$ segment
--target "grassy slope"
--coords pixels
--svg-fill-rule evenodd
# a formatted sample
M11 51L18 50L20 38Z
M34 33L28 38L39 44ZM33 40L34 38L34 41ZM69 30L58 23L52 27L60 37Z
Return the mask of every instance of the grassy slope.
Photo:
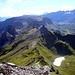
M52 64L53 60L55 59L55 55L50 51L43 45L41 43L37 43L37 44L34 48L28 49L24 48L20 50L19 49L21 48L18 48L22 46L20 45L23 43L20 44L14 49L5 55L4 54L1 58L0 56L0 61L2 59L4 61L15 63L15 64L23 66L21 65L28 65L30 63L31 63L30 66L32 63L31 62L35 63L39 61L40 62L42 62L39 64L44 65L42 61L45 61L46 63L47 64ZM51 63L50 63L50 62L51 62Z
M65 56L65 60L62 62L61 66L57 67L55 65L55 69L60 71L58 72L62 75L75 75L75 56L71 55L72 56ZM54 73L53 71L53 75L56 75L55 71Z
M64 71L67 71L65 72L69 74L67 75L75 75L75 56L71 55L72 56L66 56L65 61L64 60L61 66L62 67L58 67Z

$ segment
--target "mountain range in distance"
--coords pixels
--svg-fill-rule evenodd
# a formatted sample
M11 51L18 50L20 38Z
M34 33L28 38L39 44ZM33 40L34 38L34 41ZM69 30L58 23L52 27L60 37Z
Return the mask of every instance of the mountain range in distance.
M71 23L75 23L75 19L74 21L75 17L74 13L75 15L75 10L70 10L72 11L59 11L50 13L44 14L44 16L49 18L52 19L53 22L58 22Z
M75 14L74 16L75 12L75 8L74 10L61 11L53 12L49 13L47 12L43 14L42 15L42 16L50 18L52 21L53 22L58 22L63 23L61 22L68 23L75 23L75 19L74 21L75 17ZM3 21L9 18L12 18L10 17L0 17L0 21ZM35 16L37 16L36 14ZM40 15L39 14L39 16L40 16ZM55 17L56 17L56 18L55 19Z
M52 67L55 70L50 70L52 74L53 75L75 75L75 45L74 47L75 43L74 41L75 37L75 29L74 16L75 10L71 10L73 11L60 11L37 16L38 15L24 15L22 16L9 18L4 21L1 21L0 24L0 62L10 62L16 64L18 66L33 66L37 64L39 61L39 65L42 67L47 65L48 66ZM61 66L58 67L53 64L54 60L58 57L62 57L62 56L66 59L62 62ZM1 72L5 72L6 71L2 68L3 71ZM4 63L4 64L8 65L5 63ZM4 68L6 69L5 66Z

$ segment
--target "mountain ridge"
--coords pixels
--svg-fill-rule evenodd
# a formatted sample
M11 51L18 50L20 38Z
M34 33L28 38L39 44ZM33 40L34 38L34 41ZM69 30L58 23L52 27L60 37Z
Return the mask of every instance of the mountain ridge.
M49 13L48 13L44 15L43 16L47 17L51 19L52 19L53 22L62 22L71 23L75 23L74 18L75 20L75 14L74 16L75 12L75 8L74 10L68 11L60 11ZM56 17L56 18L55 19L55 17Z

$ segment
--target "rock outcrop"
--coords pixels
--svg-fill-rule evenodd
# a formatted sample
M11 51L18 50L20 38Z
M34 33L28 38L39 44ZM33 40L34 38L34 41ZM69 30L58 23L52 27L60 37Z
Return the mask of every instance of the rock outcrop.
M37 66L33 66L29 67L27 66L23 66L19 67L21 66L16 66L15 64L3 62L1 63L0 64L0 75L52 75L52 72L50 72L51 68L52 67L46 66L41 67Z

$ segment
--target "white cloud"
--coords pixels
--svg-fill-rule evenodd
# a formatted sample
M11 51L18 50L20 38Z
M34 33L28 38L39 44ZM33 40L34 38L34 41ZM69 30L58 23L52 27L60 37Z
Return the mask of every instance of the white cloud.
M29 3L31 1L27 0L28 1L22 0L7 0L5 4L1 3L0 2L0 7L1 11L0 12L1 16L14 16L23 15L24 14L23 10L25 5Z
M74 9L74 7L69 5L64 5L60 6L62 8L60 9L66 10L70 10Z
M0 11L1 9L0 13L1 15L0 16L16 16L26 14L41 14L47 12L52 12L60 10L70 10L74 9L74 7L70 5L64 5L66 4L62 5L51 5L51 3L49 4L43 3L45 4L41 3L39 2L41 1L35 0L5 0L5 2L4 3L0 2Z
M56 10L54 11L61 10L73 10L74 8L74 6L68 5L57 5L55 6L51 6L52 9L50 10Z

